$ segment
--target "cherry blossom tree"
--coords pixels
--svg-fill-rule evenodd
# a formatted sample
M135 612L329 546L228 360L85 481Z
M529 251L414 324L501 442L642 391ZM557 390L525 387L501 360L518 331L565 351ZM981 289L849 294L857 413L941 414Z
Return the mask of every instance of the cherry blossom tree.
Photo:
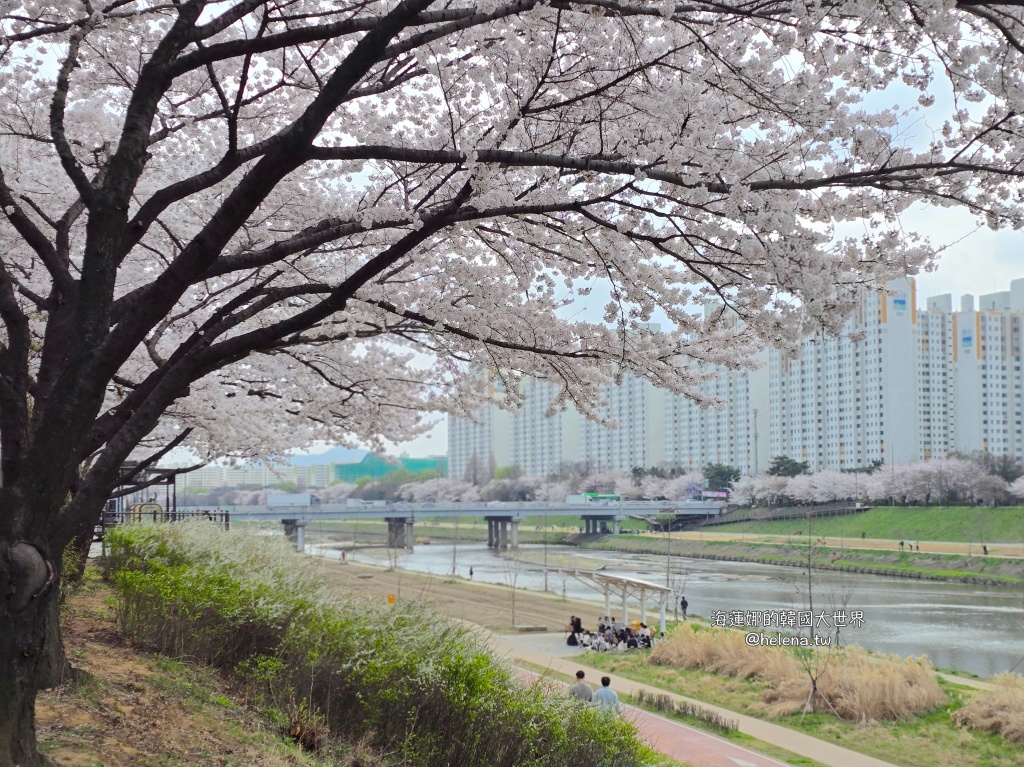
M899 215L915 202L964 206L992 226L1020 226L1021 12L1013 3L937 0L890 2L639 3L628 0L150 0L0 0L0 594L0 766L40 764L32 713L44 645L56 632L55 592L64 546L94 521L129 455L150 462L182 443L206 455L267 456L317 440L403 439L422 427L420 411L474 412L495 379L509 407L521 402L525 375L556 383L555 407L570 404L600 419L602 388L626 371L706 404L707 365L746 366L763 343L792 344L807 332L838 331L861 291L928 265L937 248L901 225ZM907 130L939 95L956 105L924 145L914 145ZM911 90L909 106L880 109L870 97L891 86ZM591 319L570 306L581 299L604 307ZM856 220L863 233L844 237L837 228Z
M802 504L815 502L817 493L813 477L813 475L807 474L800 474L795 476L787 478L785 489L785 495L797 503Z
M669 480L665 483L664 492L665 497L671 500L684 500L699 497L704 485L704 477L702 472L698 471L694 471Z
M754 506L758 501L757 491L758 489L758 478L746 476L739 478L735 484L731 494L731 502L740 506Z

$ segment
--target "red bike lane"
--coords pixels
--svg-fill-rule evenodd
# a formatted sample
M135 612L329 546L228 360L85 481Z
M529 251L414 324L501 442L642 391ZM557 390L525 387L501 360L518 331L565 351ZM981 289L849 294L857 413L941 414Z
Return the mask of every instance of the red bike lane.
M742 747L713 735L684 724L630 705L623 705L623 716L636 724L639 730L651 747L663 754L693 767L789 767L786 763ZM530 683L543 680L554 688L560 690L566 688L567 684L518 667L515 672L523 682Z

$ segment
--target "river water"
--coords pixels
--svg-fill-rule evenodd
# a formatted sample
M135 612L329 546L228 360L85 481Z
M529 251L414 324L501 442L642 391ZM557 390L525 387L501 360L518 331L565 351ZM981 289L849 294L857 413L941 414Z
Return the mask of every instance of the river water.
M875 651L907 656L927 655L935 666L987 676L1012 669L1024 672L1024 589L915 580L815 570L812 583L815 615L843 610L850 616L855 610L864 613L862 626L846 625L841 632L845 641ZM594 601L594 616L585 616L584 625L592 625L603 610L603 594L574 579L560 576L553 568L557 565L591 569L668 585L687 596L690 612L709 619L714 612L749 611L807 611L807 573L801 569L767 565L588 550L553 545L547 546L548 590L573 598ZM451 544L418 545L413 553L400 555L397 563L404 569L438 575L451 574L453 565L463 578L473 566L475 580L505 585L517 568L516 586L537 591L544 589L543 545L522 545L515 569L503 557L480 543L459 544L454 552ZM356 561L389 566L389 554L381 548L353 552ZM612 614L621 614L621 600L612 599ZM657 611L648 609L649 624L657 624ZM640 617L637 606L630 606L630 619ZM819 627L818 631L826 635L830 630Z

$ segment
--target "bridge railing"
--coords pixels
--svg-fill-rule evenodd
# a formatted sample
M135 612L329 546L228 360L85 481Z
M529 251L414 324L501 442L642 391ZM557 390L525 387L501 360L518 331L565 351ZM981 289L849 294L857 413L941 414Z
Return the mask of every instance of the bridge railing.
M165 509L155 504L151 504L154 508L130 508L118 510L104 510L100 522L94 530L94 540L103 540L108 529L124 523L145 521L163 523L168 523L182 521L186 519L206 519L222 527L226 530L230 529L230 511L221 509L204 509L191 507L184 509Z

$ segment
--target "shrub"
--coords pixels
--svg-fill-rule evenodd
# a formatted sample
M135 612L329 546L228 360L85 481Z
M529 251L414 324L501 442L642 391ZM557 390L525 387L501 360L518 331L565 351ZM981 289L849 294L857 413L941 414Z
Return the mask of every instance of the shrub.
M842 718L857 721L905 719L943 704L945 698L926 659L902 659L894 656L869 654L861 648L854 647L837 650L802 650L804 663L781 648L746 645L744 632L727 629L684 626L654 648L649 659L650 663L685 668L698 668L738 678L759 678L769 685L763 696L771 715L782 716L802 710L807 703L811 688L810 669L817 679L817 687L824 699L816 697L811 702L816 711L831 711Z
M761 678L771 684L776 684L801 672L799 665L792 656L777 648L767 647L750 647L745 644L743 632L726 629L686 625L671 634L667 640L656 644L649 658L649 663L685 668L699 668L733 677L746 679L756 677Z
M864 722L879 720L904 720L934 709L944 703L946 699L926 658L904 658L882 654L870 654L858 646L832 652L831 658L820 652L814 661L817 665L817 686L824 699L812 701L815 711L832 711L843 719ZM804 709L810 690L809 674L802 669L797 676L788 677L765 692L765 699L772 704L772 711L778 715L793 713Z
M301 711L303 721L289 721L285 730L315 723L330 732L399 756L403 764L438 767L454 764L467 767L557 767L574 762L610 767L648 764L651 756L631 724L563 697L548 695L541 685L525 686L516 681L509 667L496 661L467 629L412 601L393 606L330 590L306 563L277 540L240 531L224 532L200 520L190 524L122 526L110 534L111 555L108 566L119 594L119 618L124 630L149 646L178 657L190 656L235 672L256 698L261 697L279 711Z
M636 693L635 700L638 705L654 709L669 714L699 721L706 728L724 735L731 735L738 731L738 721L727 718L715 711L689 702L677 702L669 695L662 693L650 693L642 689Z
M1019 743L1024 743L1024 677L1011 673L998 674L994 679L998 689L978 695L969 705L952 713L952 718L958 725L974 729L1000 734L1003 738Z

